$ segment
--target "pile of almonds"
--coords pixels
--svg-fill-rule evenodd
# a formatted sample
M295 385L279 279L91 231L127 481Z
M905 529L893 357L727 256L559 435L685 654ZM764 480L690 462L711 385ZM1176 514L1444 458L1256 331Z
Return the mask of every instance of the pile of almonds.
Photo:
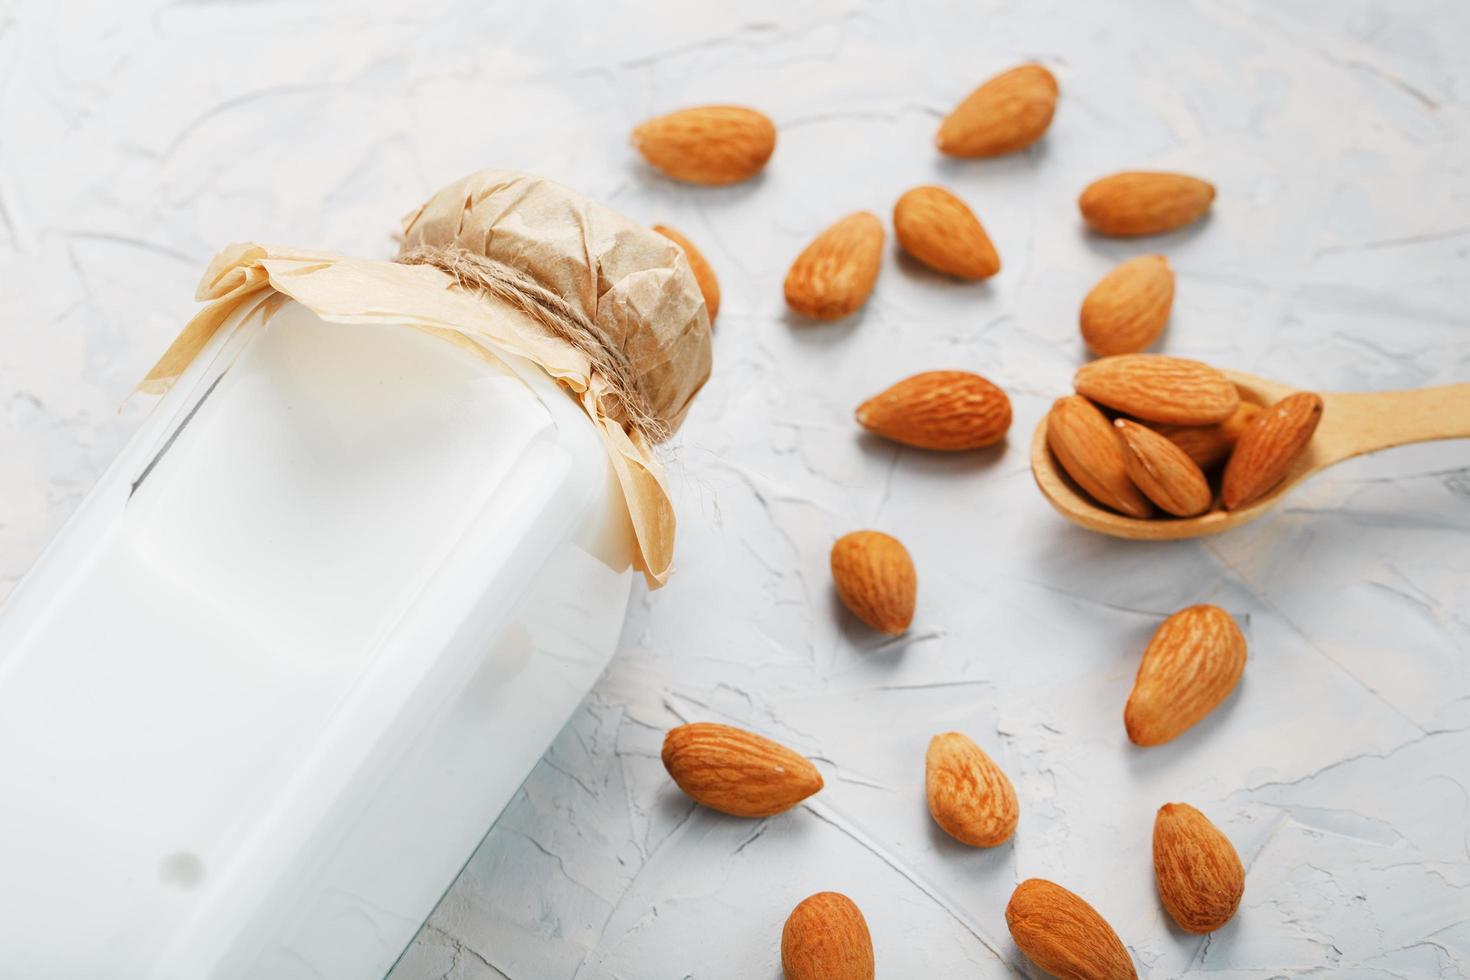
M1198 361L1152 354L1118 354L1092 361L1077 372L1073 383L1078 394L1056 400L1047 417L1047 443L1058 462L1079 487L1102 506L1134 518L1153 517L1154 507L1174 517L1197 517L1218 504L1229 511L1253 504L1281 482L1307 447L1324 409L1320 395L1297 392L1266 408L1243 399L1237 387L1221 372ZM1225 465L1215 482L1208 476Z
M1126 260L1101 279L1082 301L1078 323L1084 344L1100 358L1077 371L1074 395L1056 400L1047 417L1047 445L1070 478L1099 505L1131 517L1188 516L1249 506L1281 482L1308 444L1323 410L1319 396L1301 392L1268 407L1247 401L1225 374L1196 360L1141 353L1158 340L1170 319L1176 280L1165 255L1149 254ZM1138 746L1162 745L1202 720L1236 688L1246 664L1246 641L1230 615L1216 606L1196 604L1165 619L1146 648L1122 715L1127 737ZM666 733L662 763L680 789L705 807L738 817L762 818L792 809L824 788L817 766L788 748L752 732L720 724L694 722ZM901 445L929 451L967 452L1004 441L1013 417L1007 393L975 372L946 368L916 374L867 399L855 411L860 427ZM1184 803L1166 803L1156 812L1152 857L1160 903L1181 929L1212 932L1234 916L1244 890L1244 869L1232 845L1202 812ZM742 106L716 105L680 110L637 126L632 141L650 165L677 180L709 187L736 183L760 173L775 151L777 128L765 114ZM1135 978L1127 947L1092 905L1059 884L1034 878L1017 885L1004 914L1015 943L1037 966L1062 978ZM1021 817L1015 785L979 744L961 732L943 732L931 738L923 767L930 816L951 838L973 847L995 847L1012 838ZM792 261L783 286L787 306L812 321L836 320L859 311L874 291L883 263L884 225L872 211L857 211L826 227ZM965 98L943 121L935 138L939 152L960 158L1014 153L1039 141L1051 123L1060 91L1053 74L1030 63L993 77ZM937 272L964 280L984 280L1001 270L1000 254L973 209L948 189L925 184L902 193L892 209L892 226L902 250ZM1091 183L1077 201L1083 220L1098 235L1129 237L1171 232L1204 217L1216 196L1210 183L1182 174L1140 171L1114 174ZM861 530L842 536L831 549L831 572L838 597L857 619L879 632L898 636L910 629L917 601L917 573L902 542L878 530ZM873 945L864 915L846 895L819 891L799 903L787 919L779 947L787 980L871 980L876 969ZM721 297L715 273L694 244L673 228L653 226L684 251L714 321Z

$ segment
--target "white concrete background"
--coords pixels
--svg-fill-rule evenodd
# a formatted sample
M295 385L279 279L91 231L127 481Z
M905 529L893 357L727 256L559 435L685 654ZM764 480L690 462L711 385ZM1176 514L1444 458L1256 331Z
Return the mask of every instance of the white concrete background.
M562 180L638 218L677 225L705 249L725 288L713 374L671 460L681 508L679 571L669 588L635 601L617 661L540 764L397 969L394 979L776 977L783 917L808 892L837 888L865 909L884 977L1007 976L1028 970L1006 934L1002 908L1018 879L1046 875L1083 894L1113 923L1147 976L1470 977L1470 442L1418 446L1346 465L1304 487L1272 518L1214 541L1153 545L1107 541L1062 524L1031 485L1024 448L1032 428L1083 357L1074 322L1082 294L1113 262L1146 249L1166 251L1178 272L1178 300L1162 349L1322 389L1387 389L1470 378L1470 8L1460 2L787 3L571 3L64 2L0 0L0 593L9 590L121 445L147 404L114 410L191 311L195 279L217 247L240 237L386 257L396 218L442 184L482 165L530 169ZM891 254L868 309L844 323L808 326L785 315L779 286L790 258L825 224L860 207L885 216L904 188L939 181L971 201L1002 252L1004 271L985 286L946 282ZM1199 600L1223 604L1245 624L1252 655L1239 693L1172 745L1142 752L1127 744L1120 714L1143 644L1162 615ZM663 730L683 719L720 719L767 732L819 761L828 788L808 805L759 823L697 810L671 787L657 758ZM1005 449L949 458L902 450L858 435L850 411L864 397L914 371L973 368L1010 392L1017 418ZM632 124L680 105L730 100L764 108L781 127L776 156L762 178L724 191L677 186L642 167L625 143ZM1197 804L1231 836L1250 870L1241 914L1210 940L1177 932L1159 909L1148 855L1153 810L1169 799ZM1023 815L1014 842L988 852L953 845L926 817L921 762L931 733L966 730L993 754L1018 785ZM930 148L940 115L984 77L1029 58L1060 77L1062 103L1043 144L995 161L943 161ZM1194 171L1220 187L1213 217L1194 229L1146 243L1101 241L1081 231L1073 199L1092 177L1138 166ZM910 643L884 646L836 606L825 565L835 535L871 525L904 538L921 572L919 611Z

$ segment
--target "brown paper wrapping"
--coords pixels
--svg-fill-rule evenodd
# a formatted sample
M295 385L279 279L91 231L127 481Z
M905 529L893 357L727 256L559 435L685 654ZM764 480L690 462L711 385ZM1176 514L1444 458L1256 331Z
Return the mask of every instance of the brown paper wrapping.
M511 352L537 364L575 396L603 438L628 508L639 547L638 564L652 588L665 583L671 569L676 521L662 466L648 440L625 424L607 381L591 370L587 355L508 303L461 289L449 275L432 266L359 259L245 242L229 246L213 259L196 293L207 305L191 320L139 386L141 391L165 392L241 304L259 304L266 318L280 305L264 295L268 290L301 303L325 320L342 324L393 322ZM669 240L555 183L524 174L482 171L443 189L404 221L405 245L459 246L523 270L582 310L616 343L638 371L651 406L671 429L679 424L710 371L710 329L702 297L681 250Z

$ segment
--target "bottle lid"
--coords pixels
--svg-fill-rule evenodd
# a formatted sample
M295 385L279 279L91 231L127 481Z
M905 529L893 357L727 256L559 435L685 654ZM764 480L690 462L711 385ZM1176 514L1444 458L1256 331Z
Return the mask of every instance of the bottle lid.
M711 368L710 326L702 295L682 251L672 241L554 182L527 174L486 170L447 186L403 221L404 239L398 262L374 261L251 243L233 244L214 257L196 293L208 305L188 324L139 386L150 393L166 390L239 307L249 304L252 314L232 321L241 324L269 318L289 297L327 320L342 323L398 322L454 340L507 351L534 361L575 395L607 444L639 545L639 565L652 587L663 584L671 570L676 517L654 446L678 428Z

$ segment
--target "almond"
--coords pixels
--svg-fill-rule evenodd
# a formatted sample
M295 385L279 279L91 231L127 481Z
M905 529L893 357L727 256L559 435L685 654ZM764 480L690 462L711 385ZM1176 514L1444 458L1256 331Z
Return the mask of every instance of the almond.
M1100 356L1139 352L1150 346L1160 335L1169 319L1175 287L1174 273L1163 255L1146 255L1123 262L1101 279L1087 295L1082 304L1079 318L1082 338L1089 349Z
M1135 518L1148 518L1153 508L1129 478L1123 450L1106 417L1087 399L1076 395L1057 399L1047 416L1047 439L1049 447L1064 470L1086 493L1103 506Z
M1200 603L1170 615L1156 631L1146 649L1125 708L1124 719L1129 739L1139 746L1153 746L1168 742L1205 717L1233 691L1242 675L1246 660L1246 642L1232 617L1219 607Z
M1160 172L1122 172L1097 180L1086 188L1079 199L1079 207L1086 222L1096 231L1111 236L1137 236L1168 232L1190 224L1207 213L1215 196L1215 188L1207 182L1184 174Z
M648 120L634 129L631 141L649 164L673 178L690 183L713 186L732 184L747 179L760 171L773 153L776 140L776 127L766 115L753 109L730 105L710 105L680 110Z
M893 216L895 233L902 247L916 259L939 272L970 280L982 279L995 275L1001 267L999 256L980 222L962 200L945 189L933 185L913 188L902 195L895 205Z
M1018 802L1012 783L980 746L962 733L950 732L933 737L929 745L926 758L926 791L929 808L935 822L948 834L963 843L978 847L995 847L1010 838L1018 822Z
M990 79L967 96L942 122L936 138L937 148L945 154L962 157L990 157L1014 152L1031 145L1041 138L1051 123L1058 97L1057 81L1050 71L1038 64L1027 64L1009 70Z
M1243 895L1245 872L1237 853L1228 838L1196 808L1184 803L1170 803L1161 807L1156 816L1153 838L1153 858L1158 891L1165 909L1179 927L1191 933L1204 934L1220 928L1234 916Z
M712 268L702 253L688 238L678 231L665 225L655 224L652 229L677 244L683 251L706 303L710 324L714 324L720 306L720 289L717 278Z
M1076 372L1074 383L1077 392L1094 401L1136 418L1150 421L1188 425L1206 425L1223 421L1233 414L1240 401L1238 389L1219 371L1198 361L1155 354L1126 354L1105 357L1085 365Z
M916 602L917 581L914 566L908 552L897 539L878 531L864 530L852 532L838 539L831 550L830 565L835 588L843 604L859 619L872 628L895 635L904 633L912 620Z
M1222 487L1223 502L1228 511L1256 501L1283 480L1308 444L1321 419L1324 405L1320 396L1309 392L1296 392L1260 412L1243 430L1225 468Z
M823 788L823 779L811 762L782 745L748 731L715 723L692 723L668 731L662 749L662 763L681 790L706 807L738 817L764 817L785 811Z
M856 412L856 421L870 431L897 442L918 448L945 451L965 451L993 444L1004 438L1013 419L1010 401L1004 391L981 376L963 371L932 371L918 374L901 381L861 404Z
M1212 493L1203 473L1185 452L1165 437L1135 422L1120 418L1113 423L1122 445L1128 474L1133 483L1158 507L1170 514L1182 517L1197 516L1210 508Z
M1014 940L1023 953L1042 969L1063 980L1136 980L1137 975L1127 950L1116 933L1093 907L1074 893L1050 881L1032 878L1021 882L1014 891L1005 912L1007 924Z
M844 218L824 231L803 250L793 263L785 279L784 290L787 304L798 313L821 320L836 319L853 313L863 305L872 291L879 271L884 235L880 220L869 212L858 212Z
M1208 470L1222 462L1227 458L1245 428L1263 409L1255 403L1242 400L1233 414L1223 422L1204 426L1155 425L1155 429L1184 451L1202 470Z
M837 892L819 892L805 899L794 908L784 926L781 944L782 967L785 980L873 980L875 973L874 953L870 933L862 913L851 899Z

